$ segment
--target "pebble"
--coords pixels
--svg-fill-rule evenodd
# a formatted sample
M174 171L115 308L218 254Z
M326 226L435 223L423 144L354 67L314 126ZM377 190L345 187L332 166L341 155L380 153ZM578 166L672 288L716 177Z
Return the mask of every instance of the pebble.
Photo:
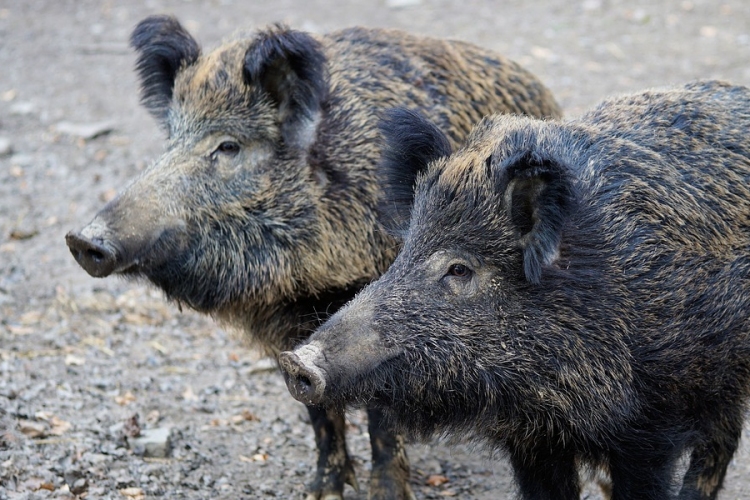
M248 368L244 371L243 375L250 375L260 373L275 371L277 370L277 363L271 358L262 358L254 363Z
M106 121L89 123L74 123L66 121L61 121L54 127L57 132L81 138L85 140L93 139L102 135L108 134L114 130L115 126L114 122L110 121Z
M5 156L11 154L13 149L12 146L10 139L6 137L0 137L0 156Z
M169 456L171 452L171 442L170 440L171 428L165 427L142 430L140 436L133 438L128 438L129 447L137 454L145 457L158 458L165 458Z
M20 101L15 103L10 106L10 113L13 115L21 115L21 116L33 114L37 109L35 104L31 102L27 101Z
M27 167L35 163L36 160L34 156L30 154L13 154L10 159L10 163L12 166L23 167Z
M400 8L415 6L422 4L421 0L386 0L386 6L393 9Z

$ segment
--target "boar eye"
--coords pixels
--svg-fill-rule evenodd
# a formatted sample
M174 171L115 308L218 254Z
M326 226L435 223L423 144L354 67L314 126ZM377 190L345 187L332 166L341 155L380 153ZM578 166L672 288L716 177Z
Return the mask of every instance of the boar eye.
M237 142L233 141L224 141L216 148L215 153L217 153L229 156L234 156L238 154L240 150L240 146Z
M472 272L470 268L463 264L452 264L448 270L447 275L462 278L466 278L471 276Z

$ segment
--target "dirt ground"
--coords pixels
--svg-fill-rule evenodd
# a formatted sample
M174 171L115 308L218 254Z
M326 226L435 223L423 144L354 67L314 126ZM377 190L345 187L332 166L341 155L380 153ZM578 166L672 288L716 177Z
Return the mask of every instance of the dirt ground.
M150 288L114 279L94 280L76 265L63 242L66 231L83 226L109 198L159 154L164 137L149 115L138 104L133 54L126 44L131 30L141 18L154 13L175 13L206 48L214 46L233 30L281 21L305 30L322 32L356 24L400 28L423 34L467 40L499 51L529 67L552 89L569 116L576 115L608 95L703 78L719 78L750 85L750 4L745 0L505 0L377 0L370 2L319 0L231 1L149 0L142 2L107 0L0 0L0 500L51 498L132 499L144 498L205 499L300 498L314 468L315 446L304 408L289 396L281 378L267 362L207 318L178 309ZM450 497L485 500L510 497L514 490L505 458L462 444L431 443L410 445L414 488L420 500ZM347 489L346 499L366 499L369 462L368 438L361 413L350 414L350 450L356 458L361 490ZM750 499L750 427L730 470L720 500ZM136 428L169 432L171 451L166 458L143 457L142 449L128 437ZM596 488L589 488L585 498L599 499Z

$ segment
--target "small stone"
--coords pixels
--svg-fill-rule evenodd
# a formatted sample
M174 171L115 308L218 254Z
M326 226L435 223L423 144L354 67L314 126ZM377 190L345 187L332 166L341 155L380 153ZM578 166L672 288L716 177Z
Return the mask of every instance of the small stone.
M386 6L393 9L409 7L420 5L422 3L421 0L386 0Z
M120 494L126 497L136 500L141 500L145 498L145 495L142 489L137 487L127 487L119 490Z
M84 493L88 488L88 480L84 478L80 478L75 481L73 485L70 485L70 492L76 495L80 495Z
M35 104L31 102L27 101L19 101L10 106L10 113L13 115L18 115L23 116L33 114L37 109Z
M81 139L88 140L107 134L113 131L115 127L113 122L109 121L79 124L65 121L58 123L55 127L57 132L81 138Z
M170 439L171 429L167 427L162 427L145 430L141 430L141 434L137 437L133 438L128 438L129 447L137 454L145 457L158 458L165 458L169 456L171 452L171 443Z
M441 463L436 459L432 459L425 461L424 466L425 470L429 472L431 476L432 475L439 474L437 475L443 474L443 469Z
M10 162L13 167L27 167L34 164L36 160L34 156L29 154L15 154L10 157ZM17 176L12 171L10 175Z
M7 102L13 101L16 97L18 92L14 89L9 89L11 90L6 91L1 94L0 95L0 100ZM3 18L1 14L0 15L0 19L2 19ZM0 9L0 13L4 12Z
M251 365L245 372L246 375L250 375L260 373L274 371L277 369L277 365L276 361L271 358L262 358Z
M10 139L6 137L0 137L0 156L6 156L11 154L12 152L12 147Z

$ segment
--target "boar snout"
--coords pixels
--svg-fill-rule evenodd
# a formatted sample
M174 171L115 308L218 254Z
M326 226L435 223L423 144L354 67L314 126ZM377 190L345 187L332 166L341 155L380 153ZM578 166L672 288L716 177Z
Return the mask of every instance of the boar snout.
M313 346L305 346L294 352L282 352L279 357L279 364L283 372L288 389L295 399L307 405L319 405L323 400L326 384L323 371L312 361L321 350Z
M117 253L107 242L97 238L88 238L79 232L70 231L66 236L66 242L74 258L81 267L93 277L105 277L110 275L115 270L117 263Z
M120 252L112 242L100 237L86 235L85 230L80 232L70 231L65 238L68 246L74 258L83 269L93 277L105 277L110 275L117 269L120 258Z

